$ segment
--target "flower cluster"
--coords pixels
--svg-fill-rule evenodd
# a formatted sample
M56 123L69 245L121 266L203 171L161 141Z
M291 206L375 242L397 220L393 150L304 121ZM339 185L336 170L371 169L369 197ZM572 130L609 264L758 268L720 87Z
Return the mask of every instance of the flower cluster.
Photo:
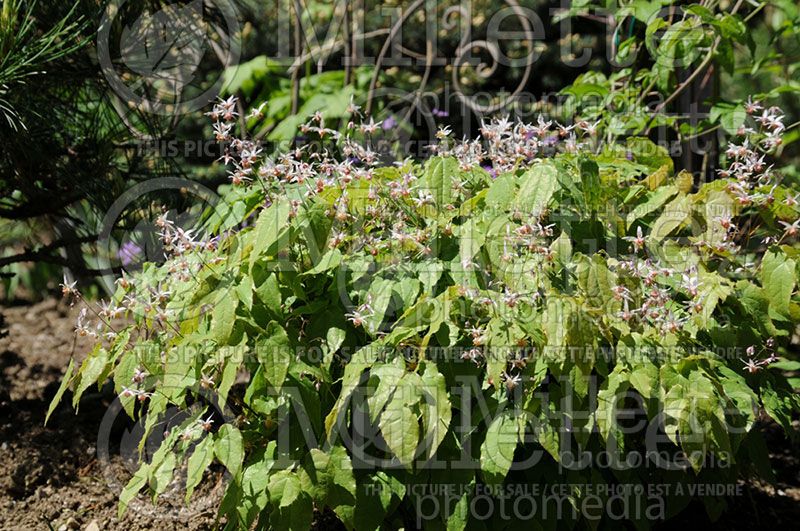
M459 160L462 170L466 171L478 166L485 165L495 177L501 173L510 171L521 163L528 163L537 157L552 154L557 147L568 153L576 153L583 149L588 149L594 142L599 122L593 123L580 121L572 125L563 125L551 120L546 120L540 115L536 124L527 124L520 122L513 122L507 118L497 119L482 125L479 138L454 142L450 138L452 133L449 128L441 128L436 135L440 142L431 151L441 156L452 156Z
M267 158L256 141L236 137L238 101L231 98L218 102L210 113L215 135L227 148L222 160L234 185L251 184L263 193L264 209L279 201L288 202L291 218L319 204L331 225L325 247L352 259L366 260L394 275L427 270L438 258L439 247L449 241L467 241L471 236L457 219L460 206L478 199L499 175L538 161L558 146L567 155L589 148L596 134L596 124L581 122L566 126L541 118L534 124L514 123L504 118L483 125L480 138L455 142L447 129L440 130L436 154L454 158L462 173L452 180L451 190L432 190L410 161L379 169L380 159L369 143L356 141L354 134L371 135L380 128L380 123L365 121L357 106L351 105L352 118L343 134L326 126L324 116L318 112L300 129L303 134L332 142L302 145L282 155ZM513 321L518 314L544 311L547 304L546 283L566 266L558 260L557 240L565 234L546 207L530 212L512 205L507 212L499 212L487 255L460 252L451 264L459 298L468 301L469 312L459 316L457 341L465 347L462 358L481 366L487 363L489 345L489 323L495 320ZM639 222L628 228L633 234L619 236L630 245L628 252L606 262L612 296L606 306L601 326L658 338L685 334L686 327L699 327L707 317L707 302L714 287L706 282L707 270L690 261L684 266L669 265L648 249L651 237ZM164 276L146 281L123 276L119 281L119 295L96 312L100 324L92 326L82 310L76 330L81 335L107 334L109 341L116 337L111 323L139 313L148 327L155 324L166 338L181 335L170 302L183 284L222 261L225 250L219 248L229 235L202 239L193 231L176 226L165 214L156 221L165 252ZM760 129L742 128L743 142L727 147L730 166L720 173L739 208L769 206L778 178L765 161L767 151L776 147L783 128L779 111L771 107L755 120ZM736 208L707 219L709 227L705 237L694 239L695 250L730 256L740 248ZM344 315L352 327L375 338L384 334L375 320L374 294L367 292ZM525 358L514 348L509 350L506 370L499 375L509 391L524 383ZM783 222L786 229L781 239L796 237L800 222L796 219ZM758 361L751 354L745 365L752 372L770 363L774 356ZM124 392L143 401L149 395L136 385ZM303 250L288 248L282 252L301 261ZM202 386L213 387L214 379L203 373ZM758 103L747 103L751 115L763 109ZM63 284L65 295L75 294L74 284ZM798 202L789 196L783 203L794 209ZM138 371L132 383L140 384L143 378Z
M733 179L727 187L741 206L770 203L775 200L773 193L778 181L772 166L766 163L766 155L776 150L782 143L782 135L785 130L781 110L774 106L765 109L762 105L749 99L745 106L746 111L756 126L743 124L736 134L742 139L740 143L730 143L724 151L730 163L727 168L718 170L719 176L728 179ZM736 246L732 244L732 239L737 235L735 226L729 216L722 216L716 220L722 230L724 243L729 245L732 251L736 251ZM784 236L796 236L797 226L784 223L787 230ZM795 206L798 198L790 196L783 199L786 206ZM759 111L763 111L760 116L755 116Z

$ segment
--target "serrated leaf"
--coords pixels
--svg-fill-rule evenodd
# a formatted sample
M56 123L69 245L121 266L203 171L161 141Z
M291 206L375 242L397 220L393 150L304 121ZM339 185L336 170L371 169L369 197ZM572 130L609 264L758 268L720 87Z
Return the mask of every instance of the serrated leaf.
M238 297L232 296L223 297L215 307L212 314L211 329L211 335L213 339L220 346L228 344L231 337L236 318L236 312L239 302Z
M782 426L787 434L793 437L796 435L796 430L792 424L793 415L800 409L800 398L788 384L784 378L780 376L771 375L764 380L761 389L761 398L764 408L771 417Z
M649 234L649 238L656 243L660 243L677 229L686 223L689 218L691 212L689 196L681 195L665 206L663 211L653 224Z
M137 471L122 490L119 496L117 518L121 520L126 511L129 504L138 494L142 488L144 488L147 483L147 479L149 472L149 467L147 463L142 463Z
M369 330L374 333L378 330L383 321L392 298L394 283L392 280L377 278L370 286L368 293L372 310L372 314L368 316L365 320Z
M371 380L376 378L378 383L373 393L367 400L369 411L370 421L374 423L378 419L380 414L391 399L396 389L399 385L405 373L404 361L398 357L396 362L391 364L384 364L373 367L371 374Z
M627 215L626 220L627 227L631 227L636 221L656 211L679 192L676 186L668 185L659 188L652 192L648 193L646 200L638 205Z
M648 359L644 359L640 364L631 370L630 379L630 384L644 399L649 399L653 397L658 385L658 368Z
M392 400L380 417L379 426L384 439L388 447L406 469L410 470L413 466L419 441L419 426L417 416L410 407L399 401Z
M195 447L193 452L188 459L187 468L186 493L185 499L187 504L188 503L196 486L201 482L204 472L212 462L214 457L214 442L212 437L206 436Z
M254 287L252 278L249 276L244 276L235 289L236 294L242 305L249 311L252 309L253 301Z
M616 283L616 276L609 269L603 256L597 254L589 258L583 255L578 255L575 261L577 262L576 273L579 285L585 295L588 302L593 306L599 308L605 307L613 297L611 290Z
M559 263L563 266L567 265L570 261L572 257L572 242L566 232L562 231L558 238L553 240L549 248L554 252Z
M269 480L268 487L270 498L273 504L277 503L277 507L281 508L288 507L297 500L302 490L299 478L295 473L289 470L280 470L271 476Z
M433 197L437 207L442 208L447 205L452 204L454 196L453 183L460 171L457 160L451 157L434 157L428 161L425 171L423 185L427 187L429 192Z
M265 281L256 289L256 294L266 307L270 311L277 315L281 315L282 311L282 298L279 283L275 273L269 275Z
M579 162L579 166L582 190L586 206L589 210L596 210L601 206L602 200L601 194L602 188L599 172L599 167L595 161L587 157L582 157Z
M152 471L150 480L153 491L154 498L165 492L173 478L174 469L177 463L177 459L176 454L172 452L167 452L164 458Z
M429 295L433 295L435 287L444 272L444 266L439 260L429 260L418 265L418 278L424 288L424 292Z
M44 423L46 425L50 417L60 402L71 381L74 368L74 359L71 358L60 385L49 406L46 415Z
M338 249L333 249L326 252L319 260L313 268L303 273L303 275L314 275L324 273L337 267L342 262L342 252Z
M617 417L617 412L621 401L624 397L629 387L629 382L626 380L631 376L619 365L617 365L603 384L603 388L597 393L597 407L595 415L598 430L603 438L606 442L610 441L612 434L615 443L620 450L623 446L623 438L622 434L618 428Z
M786 318L789 313L789 305L796 281L795 273L796 267L795 261L786 257L785 253L775 248L770 248L762 259L761 278L763 289L769 300L770 315L774 318Z
M509 173L505 173L493 181L488 188L488 191L485 197L485 203L488 208L504 212L507 211L513 200L515 195L516 188L513 174Z
M271 321L267 326L265 335L256 341L256 354L260 364L260 369L269 384L278 391L283 387L290 365L294 359L294 354L287 334L283 327L275 321Z
M446 380L433 362L428 361L421 376L423 384L421 405L422 405L425 445L428 459L432 458L446 436L450 425L452 414L450 402L448 398Z
M520 186L512 206L523 212L528 213L534 217L538 217L548 206L559 186L558 179L558 171L553 163L549 161L542 161L532 167L521 177Z
M223 424L214 436L214 454L219 461L225 466L232 475L237 475L241 469L244 457L244 452L242 436L240 431L235 427L230 424Z
M250 239L252 246L250 257L250 269L252 270L254 264L270 252L271 248L278 240L281 234L288 225L290 220L289 215L291 209L288 199L282 199L271 206L262 210L251 234Z
M225 354L223 363L222 374L217 389L217 393L219 397L219 403L220 407L226 407L228 395L236 379L240 367L239 350L243 345L236 347L225 347Z
M73 398L73 407L77 407L82 395L91 385L95 384L106 368L108 361L108 353L99 342L84 361L77 374L77 383Z
M481 447L480 456L480 463L484 478L489 484L499 484L504 480L513 462L514 454L519 441L519 424L511 411L504 411L494 419L487 430L486 437Z

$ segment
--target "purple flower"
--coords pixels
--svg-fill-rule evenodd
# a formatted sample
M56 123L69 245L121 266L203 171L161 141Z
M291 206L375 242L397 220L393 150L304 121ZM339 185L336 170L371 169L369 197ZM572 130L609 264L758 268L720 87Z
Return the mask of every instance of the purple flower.
M386 131L387 130L391 129L397 126L397 122L394 116L390 115L388 118L383 121L382 125L382 129Z
M437 108L433 108L435 109L432 109L432 114L437 117L445 117L450 116L448 112Z
M121 247L118 252L118 256L123 266L128 266L136 261L137 258L140 254L142 252L142 248L135 243L131 241L126 241Z
M497 170L492 167L491 165L487 164L483 165L482 164L482 168L490 174L493 179L496 179L498 175Z

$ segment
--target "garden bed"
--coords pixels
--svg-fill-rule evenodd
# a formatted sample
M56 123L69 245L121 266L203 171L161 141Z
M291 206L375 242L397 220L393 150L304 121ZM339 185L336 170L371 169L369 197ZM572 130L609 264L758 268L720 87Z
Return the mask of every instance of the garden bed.
M49 300L35 305L2 308L4 322L0 329L8 333L0 341L0 467L4 472L0 485L0 528L21 530L60 529L138 530L142 529L189 530L213 528L216 508L224 488L219 471L212 471L195 494L191 505L185 506L181 488L176 488L174 494L162 496L154 506L143 495L129 509L122 523L116 518L118 491L109 486L108 475L126 477L130 474L121 457L113 452L109 467L102 466L96 455L97 436L104 416L113 399L111 392L86 395L76 415L65 399L55 412L47 427L43 427L45 411L60 382L62 372L74 350L76 358L82 358L90 346L89 342L74 339L73 331L76 312L64 304ZM730 509L713 527L729 529L749 529L754 522L770 526L787 526L800 519L800 461L797 448L791 445L777 425L770 421L762 427L770 448L770 457L778 479L777 486L744 484L743 496L730 504ZM705 519L703 506L698 505L665 525L696 524Z
M198 489L190 506L185 505L181 490L160 499L156 506L143 496L121 522L116 518L118 491L109 486L109 478L128 478L130 473L112 446L110 466L103 466L96 456L97 439L103 417L114 398L111 393L92 393L83 398L77 416L65 400L44 428L44 416L75 346L74 353L80 360L88 350L90 344L76 340L73 331L76 312L52 299L35 305L4 308L1 312L5 322L2 328L9 334L0 341L0 467L4 472L0 481L0 529L32 530L85 529L114 530L196 530L212 528L223 485L211 476Z

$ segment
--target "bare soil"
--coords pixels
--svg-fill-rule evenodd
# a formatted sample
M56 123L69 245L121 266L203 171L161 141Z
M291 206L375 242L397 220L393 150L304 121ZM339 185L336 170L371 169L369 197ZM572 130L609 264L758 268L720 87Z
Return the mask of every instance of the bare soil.
M72 398L68 391L45 428L44 419L48 406L58 387L70 357L80 360L90 348L89 341L75 340L73 331L77 311L60 302L50 300L38 304L0 308L0 490L0 530L116 530L135 531L148 529L169 530L215 529L215 513L225 485L219 469L211 469L188 506L184 503L182 490L178 485L155 503L142 496L133 502L122 521L117 519L117 495L136 467L121 456L129 427L118 421L110 428L103 421L115 397L110 389L89 393L81 400L77 415L71 406ZM727 512L715 524L709 523L700 503L661 527L667 529L679 527L714 529L751 529L755 523L778 530L795 528L800 518L800 463L797 446L793 446L774 424L764 428L778 482L774 485L744 483L745 495L732 501ZM327 527L317 518L315 529Z
M217 507L224 489L219 472L213 469L187 506L178 487L155 504L142 495L131 505L122 521L117 519L117 498L119 491L135 469L134 464L122 458L119 446L127 434L126 427L117 421L111 430L101 425L114 397L112 391L90 392L81 400L77 415L71 406L72 398L68 391L45 427L45 414L71 356L82 359L91 347L88 341L76 341L73 332L77 312L63 303L52 300L34 305L5 308L1 309L0 338L0 491L0 530L65 530L74 529L135 531L148 529L171 530L196 530L213 528ZM107 448L108 459L98 458L98 434L108 432L108 436L100 442Z

